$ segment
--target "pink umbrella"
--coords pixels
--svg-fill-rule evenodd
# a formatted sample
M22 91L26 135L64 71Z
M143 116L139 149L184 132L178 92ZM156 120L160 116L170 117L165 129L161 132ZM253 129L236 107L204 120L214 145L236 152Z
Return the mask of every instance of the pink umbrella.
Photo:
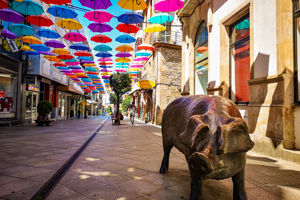
M81 63L77 62L65 62L66 65L79 65Z
M71 71L74 73L83 73L84 71L79 69L75 69Z
M67 33L63 38L69 41L77 42L81 42L86 41L86 39L82 34L78 33L70 32L71 33Z
M97 61L114 61L110 58L108 57L102 58L104 57L100 57Z
M141 64L137 65L131 65L131 68L140 68L144 66Z
M126 70L122 69L117 69L114 71L119 72L126 72Z
M148 57L137 57L133 60L136 61L147 61L148 59Z
M180 9L184 6L184 1L178 0L162 0L158 1L154 6L156 11L157 10L163 12L171 12L176 11Z
M90 11L85 14L84 17L91 21L97 22L100 23L109 22L113 16L109 13L105 11L97 10L95 11Z

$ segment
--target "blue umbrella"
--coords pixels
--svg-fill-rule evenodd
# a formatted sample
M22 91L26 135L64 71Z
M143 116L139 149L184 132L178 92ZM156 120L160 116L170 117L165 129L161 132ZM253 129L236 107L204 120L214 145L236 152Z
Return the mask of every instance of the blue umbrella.
M67 62L78 62L74 57L73 59L65 60L66 59L61 59L62 61Z
M113 55L108 52L100 51L94 56L101 57L112 57Z
M73 10L72 9L65 6L52 6L48 8L47 12L56 17L69 18L76 18L78 14Z
M57 67L57 69L64 70L68 70L70 68L66 67Z
M110 81L108 80L104 80L104 83L110 83Z
M24 51L23 54L30 55L38 55L40 54L35 51Z
M93 61L92 58L88 57L77 57L78 60L82 60Z
M101 65L98 67L103 68L112 68L112 66Z
M9 29L11 32L21 35L30 35L34 34L34 32L33 28L27 25L21 24L15 24L11 26L10 25Z
M119 65L123 65L121 66L126 65L127 65L128 67L129 63L116 63L117 67Z
M60 35L56 32L54 30L46 29L40 29L36 34L39 36L47 38L53 38L55 39L60 38Z
M13 10L18 12L24 15L39 15L43 13L44 13L43 7L39 4L30 0L23 0L22 2L14 1L12 3L12 8Z
M89 47L88 46L81 43L77 43L70 45L70 49L79 50L89 50Z
M128 73L133 74L138 74L140 72L135 71L131 71Z
M141 50L141 51L136 52L135 54L136 56L140 56L147 57L151 55L152 54L146 51Z
M121 43L132 43L136 41L137 40L133 37L129 35L120 35L122 36L118 36L115 40Z
M112 48L111 47L107 45L102 44L100 45L96 45L98 46L94 47L94 50L99 51L112 51Z
M82 67L80 66L69 66L69 69L82 69Z
M135 24L139 23L143 21L143 17L141 15L131 12L125 12L125 13L117 17L118 21L126 24Z
M50 51L50 48L43 44L34 44L29 47L33 49L36 51Z

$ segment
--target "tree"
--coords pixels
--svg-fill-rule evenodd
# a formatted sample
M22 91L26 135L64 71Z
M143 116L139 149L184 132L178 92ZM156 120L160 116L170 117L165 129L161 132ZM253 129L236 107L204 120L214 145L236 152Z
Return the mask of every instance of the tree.
M112 89L117 97L117 115L118 121L117 119L116 124L120 124L119 106L120 102L121 96L130 91L131 91L131 79L129 73L113 73L110 77L110 85Z
M109 99L110 103L116 105L117 103L117 98L116 94L112 92L113 93L110 93ZM120 102L122 103L123 99L122 95L120 98Z
M127 96L127 98L122 101L121 107L124 112L126 112L129 108L131 104L131 101L129 96Z

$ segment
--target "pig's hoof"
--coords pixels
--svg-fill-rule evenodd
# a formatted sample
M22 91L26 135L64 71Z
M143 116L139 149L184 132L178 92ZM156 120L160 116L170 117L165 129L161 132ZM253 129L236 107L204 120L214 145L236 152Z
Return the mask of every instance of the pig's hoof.
M162 166L159 171L161 174L167 174L168 171L166 167Z

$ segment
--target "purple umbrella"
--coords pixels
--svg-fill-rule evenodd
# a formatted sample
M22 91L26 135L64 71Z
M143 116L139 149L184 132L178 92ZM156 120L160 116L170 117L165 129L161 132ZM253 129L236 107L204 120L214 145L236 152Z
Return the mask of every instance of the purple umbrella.
M111 77L109 76L101 76L103 80L104 79L109 79Z
M17 37L15 34L5 29L3 29L1 35L2 37L12 39L16 39Z
M54 54L52 52L48 51L36 51L41 54L46 55L54 56Z
M48 46L49 47L58 48L62 48L66 47L61 41L55 40L50 40L44 43L44 44Z
M94 63L94 61L83 60L79 63Z
M132 55L130 53L126 52L120 52L115 55L117 57L131 57Z
M4 21L18 23L24 21L24 17L19 13L12 10L6 9L1 9L0 12L0 19L2 19Z
M112 72L112 70L104 69L99 70L102 72Z
M99 32L101 33L106 32L110 32L113 28L109 25L105 23L100 23L95 22L91 23L88 27L91 31L95 32Z
M112 5L113 4L109 1L111 0L79 0L80 3L84 6L95 10L98 9L106 9Z

